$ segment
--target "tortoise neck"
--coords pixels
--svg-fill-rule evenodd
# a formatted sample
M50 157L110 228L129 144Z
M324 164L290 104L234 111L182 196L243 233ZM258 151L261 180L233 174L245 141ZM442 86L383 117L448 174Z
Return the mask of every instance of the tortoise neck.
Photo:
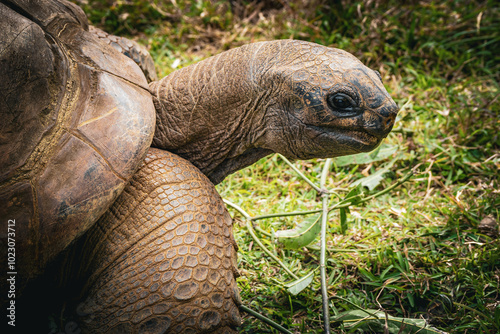
M265 102L271 91L259 87L255 73L261 73L262 68L256 69L254 65L259 44L257 43L228 51L177 71L150 85L157 113L156 128L152 146L175 153L194 164L216 185L228 175L253 163L273 151L263 148L265 139Z

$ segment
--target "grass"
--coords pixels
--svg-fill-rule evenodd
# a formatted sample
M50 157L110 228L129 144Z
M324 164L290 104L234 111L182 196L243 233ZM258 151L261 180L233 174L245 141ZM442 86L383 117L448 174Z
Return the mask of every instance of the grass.
M281 38L298 38L345 49L382 74L386 87L401 108L396 127L384 143L399 149L392 156L380 161L344 165L335 159L327 180L327 187L348 189L349 185L393 163L372 193L382 190L412 169L417 173L413 178L391 192L363 204L351 206L342 228L338 210L329 215L327 266L331 316L357 308L382 310L395 317L424 318L434 327L450 333L500 333L500 255L498 235L484 233L479 227L481 220L490 214L498 223L500 207L500 103L499 99L500 65L500 6L494 1L343 1L328 5L326 1L280 1L278 6L263 2L240 1L234 15L226 1L121 1L103 0L98 1L80 1L92 22L109 31L136 39L149 47L161 76L224 50L254 41ZM235 237L240 247L239 258L240 277L238 281L244 303L296 333L322 333L320 281L317 273L309 286L297 295L292 295L283 284L294 280L254 243L239 212L229 209L235 218ZM321 197L277 156L270 156L226 179L218 188L223 197L237 204L252 215L321 208ZM266 235L258 232L263 243L300 278L319 266L319 252L314 247L297 250L284 249ZM262 231L269 232L294 227L304 216L258 220L255 225ZM318 184L324 160L294 162L296 167ZM273 333L270 328L254 318L246 317L242 326L243 333ZM363 332L363 329L349 329L342 322L332 322L334 333ZM339 201L332 195L330 205Z

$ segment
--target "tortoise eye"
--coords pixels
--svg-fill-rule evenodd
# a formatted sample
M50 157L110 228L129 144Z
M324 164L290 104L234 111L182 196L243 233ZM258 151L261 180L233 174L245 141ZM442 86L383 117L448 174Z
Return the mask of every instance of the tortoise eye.
M329 105L331 108L341 112L344 111L352 111L355 106L355 105L354 101L348 95L341 93L337 93L328 97L327 101Z

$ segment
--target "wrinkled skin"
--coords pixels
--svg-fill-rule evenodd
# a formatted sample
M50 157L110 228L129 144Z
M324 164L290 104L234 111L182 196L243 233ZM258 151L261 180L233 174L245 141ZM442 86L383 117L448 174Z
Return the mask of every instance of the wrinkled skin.
M74 320L83 333L235 333L240 322L238 306L241 302L236 285L236 245L231 232L232 221L214 186L230 174L273 152L279 152L292 159L331 157L368 151L376 147L392 128L398 108L384 89L380 76L346 52L305 42L287 40L252 44L231 50L183 69L147 86L146 79L135 65L103 42L118 41L101 32L96 36L89 32L82 11L67 2L47 0L36 2L14 0L0 3L0 17L6 28L0 58L7 67L0 72L0 114L5 120L0 146L7 154L0 156L0 198L8 204L0 208L1 218L16 219L18 286L18 326L42 328L32 319L52 301L66 303L66 319ZM1 225L1 252L5 251L7 226ZM0 253L3 269L7 255ZM31 80L35 75L41 78L35 85ZM2 295L7 287L2 275ZM120 38L122 50L127 42Z
M279 41L250 44L224 53L175 72L151 86L155 94L155 105L158 112L153 146L173 152L190 161L215 183L220 182L225 176L254 162L260 158L273 152L278 152L292 159L306 159L322 157L332 157L369 151L375 148L392 128L398 108L384 88L379 74L363 65L360 61L347 52L302 41L283 40ZM339 108L334 102L335 98L348 101L349 108Z

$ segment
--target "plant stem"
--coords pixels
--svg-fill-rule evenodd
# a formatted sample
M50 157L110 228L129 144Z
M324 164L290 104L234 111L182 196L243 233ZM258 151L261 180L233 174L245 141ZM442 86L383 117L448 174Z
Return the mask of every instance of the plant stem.
M328 295L328 290L326 272L326 230L328 219L328 214L329 210L328 208L329 196L328 192L321 191L322 197L322 208L321 235L320 264L321 288L322 295L323 315L323 323L326 334L330 334L329 300ZM327 159L324 166L322 171L320 184L322 190L325 189L326 181L330 167L331 159Z
M257 236L253 228L251 220L247 219L246 222L246 226L250 234L256 243L274 260L290 275L295 279L299 279L299 277L292 272L285 264L266 247L265 246Z
M353 249L349 249L331 248L327 248L328 251L332 252L343 253L347 253L360 252L373 251L378 249L376 248L367 248L357 249L359 248ZM320 251L320 247L315 246L311 245L309 245L305 248L316 251Z
M310 214L319 213L323 211L322 209L315 209L317 210L301 211L292 212L278 213L256 216L250 219L253 221L257 221L256 220L271 218L282 217L300 215L306 215Z
M234 208L235 209L247 219L250 220L252 219L250 215L239 206L236 204L229 201L225 199L223 199L223 202L228 205Z
M277 155L286 163L302 178L312 187L319 193L321 193L324 191L320 188L315 184L308 178L293 164L285 157L280 154Z
M362 311L375 318L375 319L379 319L379 317L374 313L370 312L367 310L346 299L338 296L333 296L330 298L335 298L340 300L344 302L349 304L357 309Z
M359 202L357 203L363 203L368 201L372 199L380 196L388 192L397 187L408 180L412 175L413 177L413 173L411 170L410 172L406 174L403 178L399 179L397 182L385 189L375 194L370 196L363 199Z
M252 223L251 216L247 212L237 205L227 200L223 199L224 203L232 207L242 214L245 218L246 222L246 226L250 234L255 242L274 260L290 275L295 279L299 279L299 277L292 272L287 266L264 245L255 233Z
M323 212L323 209L314 209L316 210L301 211L289 212L269 214L257 216L249 218L253 221L270 218L283 217L289 216L304 215L319 213ZM385 189L377 193L372 195L365 198L362 198L357 202L358 204L363 203L380 196L388 192L397 187L408 180L414 173L410 172L409 173L392 185ZM336 209L348 207L353 204L349 200L356 198L358 195L346 199L334 205L328 209L329 212ZM319 192L322 193L322 191Z
M271 238L273 238L273 234L269 232L266 231L259 226L257 225L253 228L260 233L265 235Z
M282 333L291 334L293 333L289 331L280 325L270 319L251 309L243 305L240 305L239 308L240 310L244 311L262 321L266 323Z

